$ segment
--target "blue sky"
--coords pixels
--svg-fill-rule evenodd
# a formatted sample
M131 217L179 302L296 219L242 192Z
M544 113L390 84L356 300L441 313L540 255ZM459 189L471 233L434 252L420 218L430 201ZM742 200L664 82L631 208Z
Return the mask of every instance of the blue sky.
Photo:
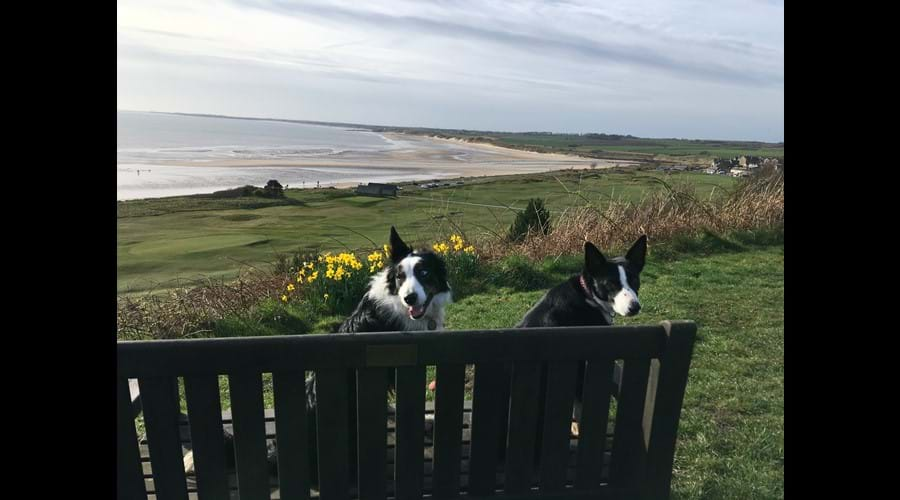
M491 130L622 133L640 136L781 141L784 137L784 2L759 1L475 1L314 1L204 0L180 1L118 0L117 5L117 109L190 112L394 125Z

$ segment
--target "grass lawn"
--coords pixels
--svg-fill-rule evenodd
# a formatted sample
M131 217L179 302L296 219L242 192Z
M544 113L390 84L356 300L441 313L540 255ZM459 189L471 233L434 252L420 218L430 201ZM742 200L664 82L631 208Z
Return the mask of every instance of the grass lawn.
M665 188L659 181L692 183L699 197L713 196L733 187L734 178L693 173L665 174L658 172L613 172L578 170L540 174L467 179L464 186L427 190L410 185L404 186L404 196L396 199L355 196L351 190L288 190L286 200L270 200L258 198L216 199L201 197L178 197L117 203L117 290L119 294L175 287L187 280L208 277L228 279L236 276L241 268L264 265L275 260L276 255L301 249L305 251L371 248L370 239L380 245L386 241L390 224L395 224L407 241L430 242L435 235L463 231L469 239L480 233L505 232L516 212L505 207L524 208L529 198L542 197L554 216L571 206L584 206L585 198L596 204L608 203L611 198L637 200L650 192Z

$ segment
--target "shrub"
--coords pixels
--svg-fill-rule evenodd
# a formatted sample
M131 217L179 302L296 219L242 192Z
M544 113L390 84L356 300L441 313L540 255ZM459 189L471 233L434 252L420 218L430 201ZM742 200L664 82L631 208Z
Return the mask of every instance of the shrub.
M543 199L538 198L530 199L524 211L518 213L514 221L509 230L508 237L510 241L518 242L524 239L531 233L538 233L546 235L550 232L550 212L545 208Z
M276 180L273 179L268 181L266 185L263 189L263 196L270 198L284 198L284 189L282 185Z

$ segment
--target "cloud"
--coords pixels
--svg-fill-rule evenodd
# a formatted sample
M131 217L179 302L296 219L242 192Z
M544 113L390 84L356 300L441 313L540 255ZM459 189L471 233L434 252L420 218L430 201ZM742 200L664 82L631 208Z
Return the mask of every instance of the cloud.
M309 113L283 117L387 124L400 118L422 120L418 125L480 128L479 123L507 123L506 129L515 130L524 115L531 124L538 120L518 107L544 110L546 122L590 130L622 131L617 124L635 124L634 116L649 121L643 129L655 132L663 122L674 129L667 136L678 135L678 126L715 133L730 130L746 133L748 123L761 124L759 133L783 139L783 4L770 2L636 0L625 2L537 1L333 1L198 0L190 3L119 0L117 19L119 103L133 108L228 113L235 109L259 109L251 114ZM277 105L265 96L274 89L291 100ZM187 102L204 102L208 109L172 109ZM421 108L414 111L400 109L413 99ZM638 125L629 132L646 135ZM462 106L468 110L464 115L454 112ZM136 88L150 88L143 97Z

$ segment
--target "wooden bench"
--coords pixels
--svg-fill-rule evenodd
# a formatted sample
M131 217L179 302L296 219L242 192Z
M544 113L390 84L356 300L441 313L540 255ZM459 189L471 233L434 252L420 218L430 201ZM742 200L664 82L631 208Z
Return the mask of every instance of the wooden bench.
M696 331L692 322L667 322L654 326L586 327L173 340L118 343L117 486L119 499L255 499L482 498L669 498L677 430ZM311 489L307 460L307 432L304 373L315 370L318 381L318 489ZM358 463L348 464L348 371L357 373ZM586 363L584 394L578 436L570 431L578 365ZM263 408L262 373L273 373L274 409ZM426 366L436 366L435 404L425 404ZM231 411L221 412L218 375L228 375ZM235 470L229 473L222 428L233 430ZM277 479L267 468L267 440L278 440ZM387 407L387 369L396 367L396 406ZM180 379L185 389L188 416L181 415L174 388ZM465 399L465 366L474 365L474 385L471 401ZM537 401L541 364L548 366L546 400ZM434 415L433 440L425 440L425 414ZM135 419L142 410L147 438L138 438ZM508 426L501 423L502 405L509 405ZM543 407L542 432L538 432L539 404ZM510 399L497 397L509 383ZM505 454L498 446L507 429ZM186 468L185 458L189 451L193 464Z

